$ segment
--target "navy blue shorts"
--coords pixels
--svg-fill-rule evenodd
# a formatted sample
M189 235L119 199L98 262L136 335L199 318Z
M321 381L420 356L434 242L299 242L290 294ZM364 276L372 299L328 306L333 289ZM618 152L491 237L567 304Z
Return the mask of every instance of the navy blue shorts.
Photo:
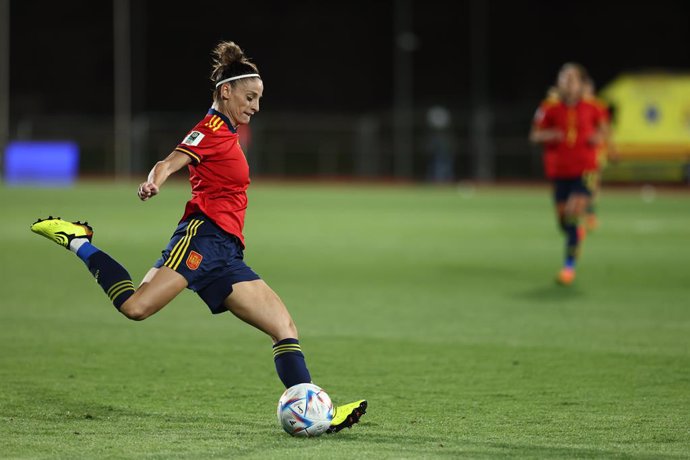
M167 247L162 252L161 258L154 264L155 269L165 266L174 270L183 276L188 281L188 288L197 293L208 306L214 315L228 310L223 305L223 301L232 291L235 283L260 279L259 275L246 265L243 259L243 251L241 242L237 237L224 231L203 214L196 214L181 222L175 231Z
M553 181L554 188L553 189L555 203L566 202L571 195L581 195L592 196L593 188L593 173L585 173L582 177L570 179L557 179Z

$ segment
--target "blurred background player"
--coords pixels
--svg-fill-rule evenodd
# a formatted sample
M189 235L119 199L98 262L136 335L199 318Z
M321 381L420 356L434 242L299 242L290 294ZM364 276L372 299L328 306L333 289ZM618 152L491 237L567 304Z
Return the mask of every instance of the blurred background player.
M592 177L592 194L586 212L586 227L587 231L595 230L598 226L598 219L596 211L596 207L601 187L601 179L602 173L608 162L608 158L611 148L609 122L610 124L610 118L608 106L604 101L596 97L596 87L592 78L590 77L585 80L583 88L583 100L593 104L600 112L605 127L604 134L599 144L596 145L597 170Z
M454 152L455 144L453 137L451 126L451 117L450 112L447 108L440 106L433 106L427 111L426 118L428 131L427 138L427 148L429 156L429 163L427 176L429 181L439 183L452 183L455 179L455 156Z
M256 66L247 59L241 49L234 42L222 42L214 49L213 87L213 105L206 115L165 159L156 163L145 181L138 187L138 196L143 202L156 195L169 176L186 166L189 170L192 198L187 202L183 216L162 256L147 273L136 290L126 269L107 254L91 244L93 232L89 225L50 217L32 224L31 230L74 252L86 265L118 311L132 320L143 320L160 310L186 288L194 290L215 314L230 311L239 318L269 335L273 341L273 353L276 370L285 387L312 382L299 344L296 326L281 299L243 260L244 240L243 231L249 181L249 167L239 142L238 127L248 123L258 110L264 87ZM362 400L336 408L329 432L336 432L357 422L366 409L367 402Z
M556 278L559 283L567 285L574 281L576 261L584 235L584 228L580 228L580 223L586 212L591 196L592 178L597 169L596 148L604 139L606 130L606 122L600 110L592 103L583 99L585 81L588 77L586 70L581 65L574 63L566 63L560 69L557 80L558 98L552 96L543 101L536 113L530 135L531 142L544 145L544 166L546 177L552 181L556 212L559 224L566 237L566 250L564 263Z

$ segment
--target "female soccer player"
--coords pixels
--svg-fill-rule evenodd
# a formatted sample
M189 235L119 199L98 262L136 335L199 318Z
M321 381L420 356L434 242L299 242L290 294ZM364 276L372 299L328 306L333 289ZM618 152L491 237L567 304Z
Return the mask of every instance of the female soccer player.
M586 71L581 65L573 63L565 63L559 71L557 82L559 97L548 99L542 103L536 114L530 137L531 142L545 145L544 162L546 176L553 182L556 211L559 223L566 236L566 254L563 268L558 272L557 281L566 285L572 284L575 277L575 265L581 242L584 236L584 227L579 226L591 196L591 180L597 170L596 147L604 140L606 129L606 121L598 107L583 98L584 81L588 79Z
M73 252L83 261L119 312L131 320L143 320L160 310L186 288L194 290L214 314L229 311L244 321L269 335L273 341L273 355L278 376L286 387L312 381L299 345L297 329L283 302L275 293L243 260L244 240L242 232L247 204L246 190L250 182L248 164L238 141L237 127L248 123L258 111L264 86L256 65L248 60L241 49L233 42L220 42L213 52L214 64L211 76L214 86L212 106L206 115L165 159L156 163L138 190L139 199L145 201L155 196L170 175L187 165L193 196L187 203L182 217L167 247L136 289L128 272L115 260L92 244L93 230L87 223L70 222L50 217L32 224L31 230L50 239ZM336 408L329 432L336 432L357 423L366 410L367 402L362 400Z

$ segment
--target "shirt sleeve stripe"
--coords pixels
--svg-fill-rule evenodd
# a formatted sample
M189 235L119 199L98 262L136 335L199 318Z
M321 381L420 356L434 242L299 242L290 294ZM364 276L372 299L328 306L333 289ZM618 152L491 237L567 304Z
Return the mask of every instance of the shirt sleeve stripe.
M193 161L197 164L201 162L201 157L197 154L190 150L186 148L178 146L175 150L185 154L192 158Z

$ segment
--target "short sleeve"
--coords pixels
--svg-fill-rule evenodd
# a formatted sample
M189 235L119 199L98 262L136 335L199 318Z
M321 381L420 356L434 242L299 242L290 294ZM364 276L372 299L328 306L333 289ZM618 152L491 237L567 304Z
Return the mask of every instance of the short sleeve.
M175 150L189 156L192 160L193 164L197 165L217 152L219 145L222 141L222 136L215 130L201 123L186 135L180 144L178 144Z
M538 128L544 128L552 125L552 111L551 109L552 105L546 103L542 103L539 107L535 113L533 120L533 125Z
M598 121L600 122L607 123L610 121L610 114L609 109L606 103L602 101L598 101L597 108Z

